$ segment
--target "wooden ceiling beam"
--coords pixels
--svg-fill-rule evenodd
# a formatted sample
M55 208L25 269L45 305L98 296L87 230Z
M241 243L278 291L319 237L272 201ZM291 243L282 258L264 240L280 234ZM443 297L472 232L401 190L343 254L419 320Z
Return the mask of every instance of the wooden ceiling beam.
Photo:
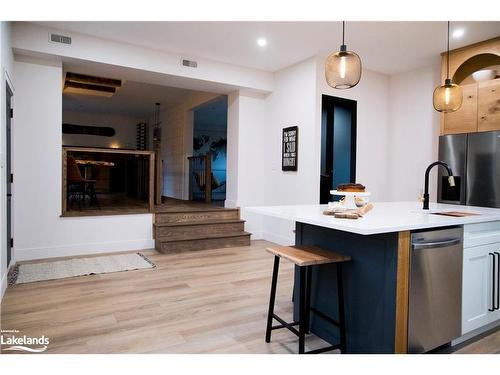
M76 73L71 72L67 72L65 79L66 84L68 82L89 84L93 84L101 86L105 86L114 87L118 88L122 86L122 81L118 79L105 78L101 77L92 76Z

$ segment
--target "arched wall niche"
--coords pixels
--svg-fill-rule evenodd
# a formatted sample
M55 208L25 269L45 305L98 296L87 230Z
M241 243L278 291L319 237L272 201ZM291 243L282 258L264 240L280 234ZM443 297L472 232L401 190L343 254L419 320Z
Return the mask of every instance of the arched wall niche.
M500 65L500 56L495 54L489 53L481 53L470 58L463 62L458 68L455 72L453 76L453 83L460 84L468 77L473 73L479 70L496 65Z

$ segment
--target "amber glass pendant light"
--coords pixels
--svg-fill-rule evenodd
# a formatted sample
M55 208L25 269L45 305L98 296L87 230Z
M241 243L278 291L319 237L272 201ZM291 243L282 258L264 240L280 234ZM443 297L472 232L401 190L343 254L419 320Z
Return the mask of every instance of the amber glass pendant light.
M325 77L328 85L336 89L347 89L355 86L360 82L362 67L360 57L355 53L351 51L348 51L344 41L345 35L345 23L343 20L342 25L342 44L340 47L340 51L332 53L327 57L325 65Z
M440 111L438 112L448 113L456 111L461 107L463 98L462 89L459 85L453 84L449 76L449 72L450 60L449 55L450 27L450 23L448 20L447 57L446 72L446 77L444 85L435 88L433 96L433 103L435 110Z

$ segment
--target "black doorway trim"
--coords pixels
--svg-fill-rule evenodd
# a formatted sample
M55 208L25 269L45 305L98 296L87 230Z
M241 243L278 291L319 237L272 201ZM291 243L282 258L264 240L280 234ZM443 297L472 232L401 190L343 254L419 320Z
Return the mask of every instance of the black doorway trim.
M337 107L341 107L347 109L351 114L351 149L350 172L351 182L356 182L356 171L357 127L357 102L353 100L326 95L322 94L322 123L323 121L323 115L326 114L326 134L321 134L322 144L323 142L323 137L326 137L326 150L321 149L321 152L325 152L328 150L333 150L333 126L329 126L328 124L333 124L334 108ZM326 166L325 170L329 171L333 170L333 158L326 157L325 160ZM325 192L322 196L321 182L320 184L320 203L324 203L325 197L324 198ZM321 127L323 130L323 122ZM324 171L321 168L321 173Z

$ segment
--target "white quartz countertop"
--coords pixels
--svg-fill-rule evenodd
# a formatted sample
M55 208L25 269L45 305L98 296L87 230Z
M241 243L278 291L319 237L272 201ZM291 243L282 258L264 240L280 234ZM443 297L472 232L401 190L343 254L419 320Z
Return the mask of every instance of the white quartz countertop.
M366 235L412 230L457 225L495 221L500 221L500 209L431 203L430 210L422 210L422 202L374 202L374 208L363 217L357 220L336 218L332 216L324 215L323 212L328 205L296 205L249 207L244 209L250 213L292 220L298 222L349 232ZM433 215L432 212L453 211L476 213L480 215L462 217L454 217L438 215Z

